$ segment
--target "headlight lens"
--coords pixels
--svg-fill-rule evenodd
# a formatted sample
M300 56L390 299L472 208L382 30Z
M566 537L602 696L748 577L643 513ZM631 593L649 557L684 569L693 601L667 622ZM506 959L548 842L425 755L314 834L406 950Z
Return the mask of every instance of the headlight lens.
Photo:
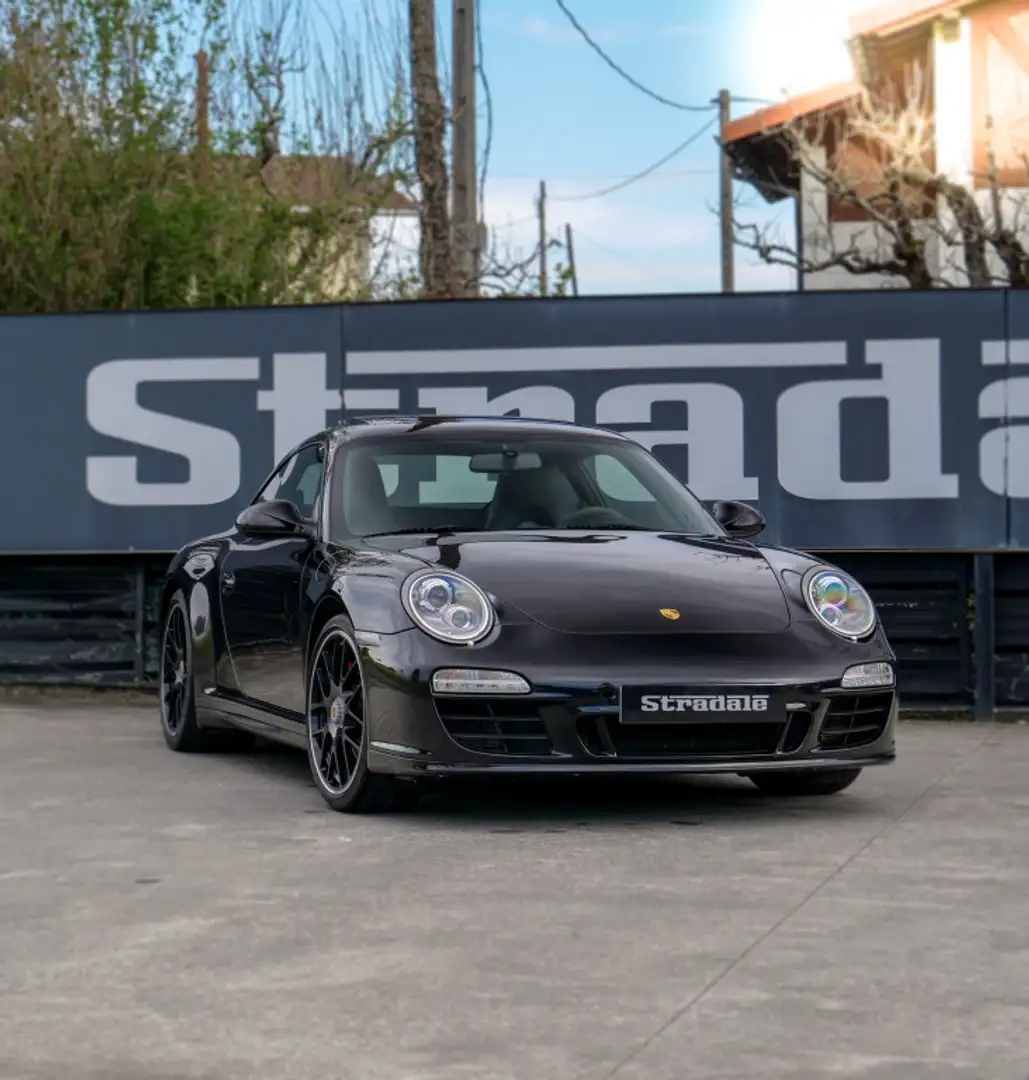
M444 642L458 644L470 644L482 639L491 631L494 619L493 607L482 590L465 578L452 573L422 572L409 580L402 591L406 609L417 625L428 634Z
M861 638L870 633L876 624L876 614L874 606L866 591L852 577L835 570L823 569L812 572L807 579L804 590L806 600L810 610L828 629L841 636L849 638Z
M843 674L840 685L844 688L853 689L888 688L895 685L895 675L892 665L886 662L874 662L850 666Z

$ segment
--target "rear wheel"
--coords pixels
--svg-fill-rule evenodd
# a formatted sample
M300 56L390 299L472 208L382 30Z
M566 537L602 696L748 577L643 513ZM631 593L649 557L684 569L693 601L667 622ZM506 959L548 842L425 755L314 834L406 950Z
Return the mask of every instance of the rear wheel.
M175 751L188 753L209 750L246 750L254 744L254 736L242 730L204 730L198 723L195 706L192 634L189 628L188 607L181 589L174 594L167 609L161 639L160 684L160 710L162 731L166 744Z
M314 783L330 808L338 812L373 813L389 809L394 803L394 782L391 777L370 773L367 762L368 747L367 696L353 625L342 615L328 620L315 645L309 668L307 698L308 756Z
M862 772L860 768L838 768L810 771L798 771L766 772L750 774L748 778L762 793L775 796L825 796L838 793L851 786Z
M161 642L160 693L160 708L162 732L167 745L177 752L195 752L208 748L209 738L197 723L193 685L193 651L186 603L182 591L177 591L172 598L166 613Z

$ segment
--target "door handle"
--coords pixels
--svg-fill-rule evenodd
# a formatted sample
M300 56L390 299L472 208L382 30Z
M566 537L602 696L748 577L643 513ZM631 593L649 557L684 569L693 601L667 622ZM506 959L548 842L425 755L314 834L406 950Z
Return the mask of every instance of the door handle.
M221 584L222 593L230 593L233 591L235 584L235 575L231 572L227 572L222 575Z

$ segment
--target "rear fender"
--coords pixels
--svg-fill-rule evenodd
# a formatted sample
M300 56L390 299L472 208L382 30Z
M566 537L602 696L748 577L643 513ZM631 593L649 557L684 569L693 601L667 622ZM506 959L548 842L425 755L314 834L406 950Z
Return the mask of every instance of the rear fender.
M163 631L168 606L175 593L181 591L186 604L193 659L193 684L198 722L205 727L232 727L207 702L211 693L219 689L239 692L239 685L228 649L221 616L220 595L220 573L225 545L208 543L193 546L178 554L169 568L163 593L159 643L158 647L163 649Z

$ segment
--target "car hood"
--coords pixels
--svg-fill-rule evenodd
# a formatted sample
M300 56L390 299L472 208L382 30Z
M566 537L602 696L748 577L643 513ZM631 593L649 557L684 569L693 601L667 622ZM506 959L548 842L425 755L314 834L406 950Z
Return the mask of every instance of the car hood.
M753 544L725 539L695 539L673 534L555 532L461 534L402 548L404 553L436 566L458 572L540 624L564 633L777 633L790 626L789 609L777 574ZM662 609L678 613L678 619L662 614Z

